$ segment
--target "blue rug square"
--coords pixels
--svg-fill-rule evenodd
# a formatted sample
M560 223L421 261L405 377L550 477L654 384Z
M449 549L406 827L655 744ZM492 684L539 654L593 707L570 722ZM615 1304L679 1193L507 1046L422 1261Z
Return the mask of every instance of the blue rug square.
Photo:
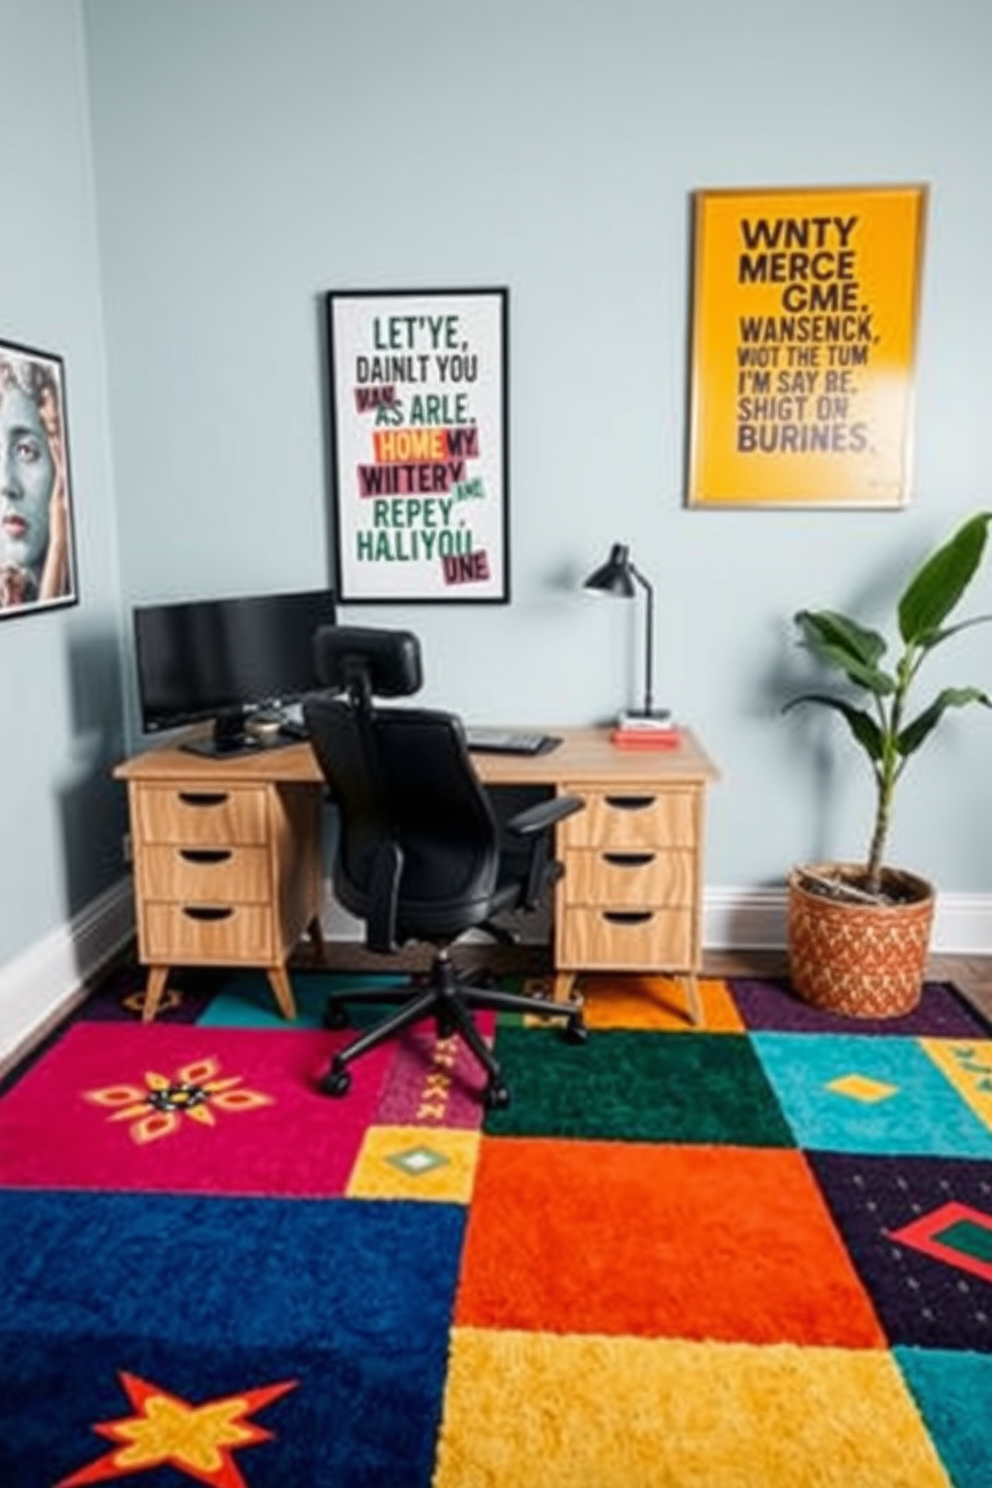
M129 1454L91 1482L124 1475L127 1482L176 1485L190 1465L215 1464L217 1485L250 1481L251 1488L368 1488L428 1488L435 1450L464 1209L440 1204L258 1200L10 1191L0 1194L0 1483L18 1488L48 1488L83 1480L117 1451Z

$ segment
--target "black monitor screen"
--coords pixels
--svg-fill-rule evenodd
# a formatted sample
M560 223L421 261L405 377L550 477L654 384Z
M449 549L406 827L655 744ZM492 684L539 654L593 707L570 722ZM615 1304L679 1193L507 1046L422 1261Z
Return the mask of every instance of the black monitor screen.
M229 752L252 745L243 728L250 711L294 701L317 686L313 668L313 635L318 627L336 621L333 592L322 590L149 605L134 609L134 630L139 693L143 729L150 733L210 718L215 723L213 740L199 747L205 752Z

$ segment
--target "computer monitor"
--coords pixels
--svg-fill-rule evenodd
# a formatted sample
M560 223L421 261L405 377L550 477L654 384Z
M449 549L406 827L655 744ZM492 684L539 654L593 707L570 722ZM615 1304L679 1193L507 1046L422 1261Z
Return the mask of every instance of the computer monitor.
M143 730L151 733L213 719L213 732L182 745L199 753L225 756L262 747L262 740L245 728L252 713L293 702L318 686L313 667L313 636L318 627L335 623L334 593L326 589L135 606L133 614L138 687Z

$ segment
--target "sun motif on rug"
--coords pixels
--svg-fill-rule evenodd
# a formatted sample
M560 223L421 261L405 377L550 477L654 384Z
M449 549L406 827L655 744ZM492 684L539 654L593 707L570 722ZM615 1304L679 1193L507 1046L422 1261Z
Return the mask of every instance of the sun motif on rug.
M112 1110L111 1121L131 1123L130 1133L135 1142L144 1144L176 1133L186 1118L205 1126L216 1125L215 1110L238 1113L273 1104L272 1096L242 1087L242 1076L221 1077L220 1063L208 1057L183 1066L171 1077L154 1072L146 1072L143 1085L120 1084L83 1092L84 1100Z
M95 1433L121 1445L56 1484L54 1488L80 1488L168 1465L211 1488L248 1488L231 1454L236 1450L273 1439L273 1433L251 1422L248 1416L296 1387L298 1381L286 1381L195 1405L131 1374L120 1372L119 1377L134 1414L94 1425Z

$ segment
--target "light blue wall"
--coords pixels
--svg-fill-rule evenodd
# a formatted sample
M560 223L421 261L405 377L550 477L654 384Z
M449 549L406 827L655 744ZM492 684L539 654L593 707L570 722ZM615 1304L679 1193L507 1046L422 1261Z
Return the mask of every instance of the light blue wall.
M0 159L0 336L64 356L82 604L72 608L0 620L0 695L4 703L0 736L0 964L62 924L120 876L123 817L119 790L107 779L106 765L122 748L119 636L121 598L109 445L92 179L82 36L78 7L58 0L0 0L0 56L3 60L3 138Z
M76 459L87 497L80 563L85 605L77 612L0 627L3 695L17 698L17 744L0 744L25 873L12 890L21 943L53 917L63 891L60 794L90 736L70 667L74 637L110 636L117 621L112 499L119 524L122 601L322 583L330 570L321 296L329 288L509 285L513 605L352 610L364 620L415 626L424 640L428 697L480 719L567 723L607 717L637 689L636 616L581 596L577 583L620 537L658 583L658 695L698 729L725 772L711 805L707 883L744 887L779 881L796 857L863 850L868 791L859 760L813 743L800 722L779 720L778 701L798 670L788 618L801 605L861 603L878 620L905 566L974 507L992 503L992 333L986 247L992 236L992 93L986 84L992 17L987 0L838 0L826 7L781 0L509 0L484 5L472 0L81 0L96 182L97 261L74 9L53 0L0 0L22 54L46 57L43 111L33 70L15 76L7 117L28 119L26 179L7 145L0 157L5 199L27 203L29 238L0 235L2 330L68 351ZM689 512L683 508L689 193L699 186L927 181L931 188L918 379L914 502L902 513ZM917 764L897 822L892 856L955 892L992 892L989 758L992 718L956 721ZM947 662L953 680L990 683L992 645L977 631ZM96 263L102 294L114 488L104 435ZM14 761L40 750L16 786ZM975 601L992 610L992 577Z
M124 581L127 599L323 581L329 544L320 295L330 288L508 284L511 293L512 607L505 609L383 607L362 617L416 626L424 641L428 694L480 719L579 722L607 716L636 689L634 615L579 595L576 585L616 537L627 540L658 586L658 693L701 732L726 774L712 801L707 881L728 886L778 881L796 856L863 851L868 790L860 762L841 750L828 768L813 751L802 723L776 717L784 680L796 672L788 618L798 606L866 602L880 613L902 567L973 507L992 501L992 372L987 247L992 231L991 9L986 0L845 0L826 6L735 0L536 0L334 3L327 0L86 0ZM915 500L904 513L723 513L683 509L689 192L700 186L928 181L932 194L920 352ZM903 801L892 853L952 890L992 890L992 835L971 830L979 807L989 819L991 719L954 725L915 770L920 791ZM956 655L959 680L991 682L988 637L963 642Z

